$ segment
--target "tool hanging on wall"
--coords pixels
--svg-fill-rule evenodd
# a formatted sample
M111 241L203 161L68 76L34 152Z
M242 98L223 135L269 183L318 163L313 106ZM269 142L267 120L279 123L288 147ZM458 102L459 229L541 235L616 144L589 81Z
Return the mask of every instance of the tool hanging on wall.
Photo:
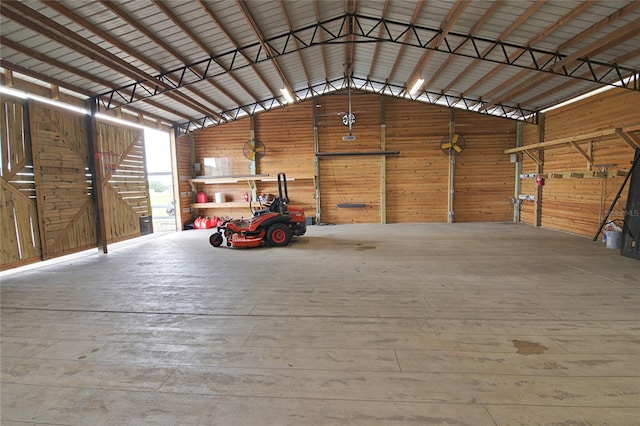
M354 114L352 113L351 94L351 68L349 63L347 70L348 95L348 112L343 116L342 120L344 125L348 126L349 131L349 135L342 137L343 141L354 141L355 137L352 133L352 126L355 122L356 119Z

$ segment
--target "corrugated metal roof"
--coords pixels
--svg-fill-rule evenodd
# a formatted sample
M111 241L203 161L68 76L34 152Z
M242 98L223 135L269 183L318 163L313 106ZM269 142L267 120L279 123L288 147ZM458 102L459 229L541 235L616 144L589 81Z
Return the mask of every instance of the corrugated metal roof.
M360 88L405 97L418 78L426 80L419 93L410 97L433 103L438 99L468 99L467 106L482 103L502 105L494 111L518 111L509 118L524 119L543 108L637 73L640 65L640 2L629 0L584 2L580 0L506 0L502 2L441 0L436 2L412 0L316 0L312 2L291 0L181 1L114 0L106 3L71 0L38 3L7 0L2 2L0 28L2 39L2 68L98 97L103 109L123 108L163 118L169 123L180 125L184 123L220 123L242 110L242 115L282 105L281 88L293 89L300 97L345 87L345 73L349 72ZM627 89L640 91L638 80Z

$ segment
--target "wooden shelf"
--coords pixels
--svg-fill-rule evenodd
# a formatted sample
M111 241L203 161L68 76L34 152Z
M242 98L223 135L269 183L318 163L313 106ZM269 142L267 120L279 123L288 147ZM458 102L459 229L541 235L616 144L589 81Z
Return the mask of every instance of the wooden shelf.
M234 208L248 208L248 202L224 202L222 203L209 202L205 203L191 203L192 208L209 208L213 209Z
M249 183L250 188L254 188L255 182L277 182L277 176L271 176L267 174L260 175L242 175L236 176L214 177L206 177L204 176L188 180L194 192L198 192L197 185L200 184L210 185L221 184L235 184L241 182L245 182ZM287 177L287 182L302 180L313 180L315 176L309 175L301 175L297 176Z
M543 162L534 151L564 146L572 146L580 155L586 159L589 165L593 165L593 160L592 155L585 151L579 144L587 142L597 142L612 137L618 137L633 149L640 148L640 139L631 133L640 131L640 125L619 128L614 128L592 133L536 143L508 149L504 151L505 154L522 153L526 155L539 165L543 165Z
M241 175L217 177L210 177L202 176L197 178L193 178L188 180L194 193L199 192L198 185L215 185L219 184L224 185L233 185L241 183L248 183L248 191L255 196L257 189L256 182L277 182L277 176L271 176L266 173L261 175ZM191 203L191 209L242 209L249 210L249 202L245 201L231 201L218 203L214 202L198 203ZM312 175L296 175L298 176L287 177L287 182L296 181L314 180L316 178ZM242 199L242 196L236 197L238 191L236 190L232 199ZM228 186L224 188L229 190ZM227 192L227 199L229 195Z

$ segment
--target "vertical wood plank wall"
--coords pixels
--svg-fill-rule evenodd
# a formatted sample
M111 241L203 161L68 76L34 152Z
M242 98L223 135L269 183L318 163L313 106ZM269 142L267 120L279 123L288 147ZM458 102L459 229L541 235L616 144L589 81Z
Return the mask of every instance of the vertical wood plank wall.
M95 247L97 243L95 205L89 163L94 161L89 149L86 119L83 115L36 102L2 96L0 155L2 165L0 177L1 246L0 270L8 269ZM118 161L118 168L106 185L113 202L104 206L111 219L109 241L117 241L141 235L139 217L151 214L145 168L141 131L109 124L99 124L98 151L124 153Z
M504 150L514 147L516 138L516 126L513 121L464 111L455 111L455 131L465 136L466 147L462 154L456 156L454 194L454 222L496 221L513 221L513 205L511 201L514 194L514 166L509 155L504 154Z
M400 150L400 155L387 156L385 169L386 219L387 223L410 222L447 222L447 195L448 157L440 148L440 140L449 134L450 109L393 98L385 99L384 108L379 95L358 92L352 93L352 112L357 118L352 130L355 141L342 141L349 131L341 119L348 110L348 93L344 91L254 116L255 137L266 145L267 153L256 165L256 172L274 175L281 171L290 176L312 176L314 172L314 113L318 130L318 148L320 153L343 153L381 150L381 131L385 132L386 150ZM515 146L516 125L513 121L471 113L455 111L456 131L466 137L468 147L456 159L455 221L511 221L514 214L510 199L513 195L514 167L503 150ZM381 223L381 156L320 157L318 182L321 204L321 221L328 223ZM249 175L249 161L242 155L242 147L251 137L251 119L242 120L195 132L195 162L201 162L204 157L227 157L233 162L231 174ZM315 215L313 180L289 182L290 201L304 207L308 216ZM211 201L215 192L226 192L228 201L241 201L246 186L233 185L200 185L197 190L206 192ZM237 208L232 210L212 209L198 209L198 215L231 215L235 217L246 216L249 208ZM259 183L259 192L275 193L275 184ZM180 170L180 177L190 173L186 163ZM182 158L188 152L180 141ZM182 204L183 211L191 206ZM385 127L381 130L383 115Z
M385 100L386 134L386 149L400 151L400 156L388 156L386 173L387 183L387 223L410 222L447 222L448 214L447 190L448 180L448 165L449 157L443 153L440 147L441 138L449 134L449 121L450 113L448 109L420 103L409 104L405 101L393 97Z
M337 157L320 157L319 162L319 185L321 192L321 220L327 223L380 223L380 156L341 156ZM343 123L343 116L348 112L349 106L348 93L343 92L318 99L317 116L319 153L367 152L380 151L380 130L381 104L379 96L351 92L351 109L357 120L352 126L353 141L343 141L343 137L349 135L349 127ZM340 206L363 205L363 207L338 207Z
M97 130L98 151L102 153L100 164L104 179L103 191L107 239L108 244L132 238L141 235L140 219L146 217L151 218L150 196L145 165L145 157L143 139L143 133L140 129L127 128L105 123L97 123Z
M48 259L58 256L75 252L93 247L97 245L96 227L91 182L87 176L89 165L89 156L85 120L83 116L33 102L30 104L32 147L33 151L38 212L42 244L43 258Z
M256 163L257 173L275 176L281 172L285 172L289 180L288 184L289 196L291 204L303 207L307 216L312 216L315 211L314 162L313 128L313 102L310 101L256 116L255 121L255 138L265 144L267 151L266 155ZM277 182L258 182L258 194L277 194Z
M1 161L0 174L1 189L0 194L0 248L1 252L0 269L6 269L40 260L41 248L37 212L33 162L28 131L26 104L23 100L3 95L0 105L0 140L0 157Z
M544 173L548 176L543 191L542 214L542 226L588 236L593 236L623 181L624 176L613 176L606 178L557 178L548 175L576 172L598 171L602 169L595 166L590 168L586 160L572 147L545 149L544 160ZM613 89L587 99L547 113L545 119L545 140L552 140L609 129L640 124L640 95L634 92ZM616 136L608 136L592 141L584 141L579 144L587 152L591 151L595 165L602 164L611 164L610 170L628 170L635 151L621 139ZM626 188L612 213L610 220L622 218L626 202ZM523 202L521 221L533 224L533 202ZM535 193L535 179L522 179L522 193ZM525 144L536 142L535 137L536 133L535 126L527 125L525 129ZM523 173L535 173L535 164L525 156L523 163Z
M178 179L177 183L180 196L176 204L175 208L180 209L182 225L183 226L192 219L193 212L190 205L195 201L194 197L191 193L192 189L188 180L194 176L193 165L196 161L193 152L192 135L183 135L175 138L176 143L177 171Z

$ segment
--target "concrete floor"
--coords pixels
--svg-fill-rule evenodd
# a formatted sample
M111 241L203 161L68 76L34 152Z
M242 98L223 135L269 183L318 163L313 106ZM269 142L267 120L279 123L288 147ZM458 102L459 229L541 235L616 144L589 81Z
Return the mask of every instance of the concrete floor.
M113 425L380 425L401 424L430 425L639 425L640 413L640 263L588 239L522 225L505 224L319 225L288 247L235 250L209 247L206 229L151 237L111 248L109 255L90 255L2 277L1 418L3 425L44 424Z

